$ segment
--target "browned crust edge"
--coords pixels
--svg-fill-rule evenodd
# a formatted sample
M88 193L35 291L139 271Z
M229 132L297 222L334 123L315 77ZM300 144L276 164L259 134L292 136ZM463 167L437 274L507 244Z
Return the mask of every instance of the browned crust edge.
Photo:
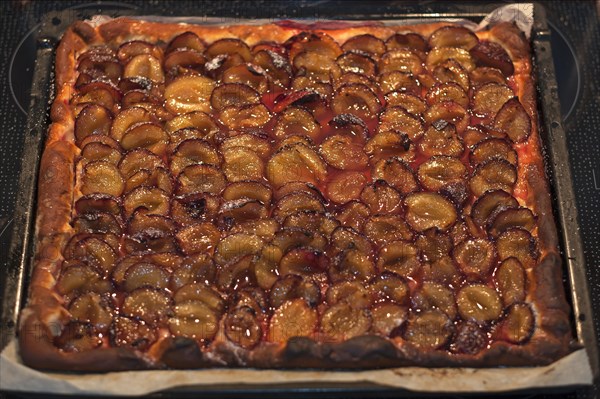
M530 76L529 45L521 32L511 24L501 24L481 34L487 39L499 42L506 48L514 62L520 98L533 122L532 147L539 155L519 174L526 180L527 194L526 201L538 216L538 234L541 258L533 273L534 283L530 288L536 313L536 332L528 344L517 346L495 341L490 348L474 356L451 354L439 351L423 351L407 343L397 347L388 339L375 336L363 336L339 343L317 342L308 338L293 338L284 346L264 342L252 350L243 350L224 341L216 341L207 348L200 348L194 340L171 337L160 342L160 348L152 348L153 358L132 349L106 348L80 353L64 353L53 345L52 332L62 328L62 320L66 313L60 298L52 290L66 237L70 236L70 221L73 193L75 160L78 150L73 143L73 120L68 101L73 90L75 53L88 45L123 37L146 36L165 41L181 30L181 26L160 24L161 29L154 23L121 18L107 22L95 28L84 22L75 23L65 34L56 55L57 96L52 106L52 121L40 168L36 243L37 248L28 304L22 313L19 334L20 352L25 365L41 369L75 371L109 371L154 368L199 368L221 366L236 367L349 369L396 367L400 366L457 367L535 366L548 364L570 352L571 331L569 321L569 307L566 302L562 282L562 268L548 185L541 157L534 84ZM190 29L208 38L237 37L252 42L263 40L284 40L300 31L298 26L293 28L273 24L260 26L206 27L190 25ZM383 36L408 27L367 26L325 30L338 41L363 32ZM435 23L409 28L425 35L445 24Z

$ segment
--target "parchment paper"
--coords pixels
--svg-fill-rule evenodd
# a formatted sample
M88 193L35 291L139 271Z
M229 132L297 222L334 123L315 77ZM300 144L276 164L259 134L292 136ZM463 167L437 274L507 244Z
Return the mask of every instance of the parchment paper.
M365 383L424 392L499 392L539 387L553 387L592 384L593 377L587 353L581 349L548 366L543 367L478 369L470 368L429 368L409 367L379 370L355 371L305 371L283 370L228 369L136 371L126 372L76 374L35 371L23 365L18 354L18 345L15 339L0 354L0 390L61 394L71 394L136 396L178 387L193 386L199 390L217 385L243 386L292 384L312 386L327 383L350 384ZM487 25L503 21L513 21L529 37L533 23L533 4L512 4L494 10L477 25L471 21L454 19L437 19L461 24L475 30L484 29ZM270 23L274 20L249 20L195 17L180 18L153 16L140 19L176 23L198 23L207 25L258 24ZM423 20L383 20L384 24L397 25L433 22L430 18ZM105 17L96 17L92 22L99 24L106 21Z

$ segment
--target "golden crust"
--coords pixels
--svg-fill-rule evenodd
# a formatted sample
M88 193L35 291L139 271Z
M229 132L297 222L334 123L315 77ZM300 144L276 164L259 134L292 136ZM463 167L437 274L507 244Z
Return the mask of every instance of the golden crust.
M518 200L534 211L538 218L537 236L541 256L539 263L531 273L528 298L534 305L537 323L533 337L526 344L517 346L495 341L490 347L476 355L460 355L437 351L423 351L404 341L399 347L387 339L371 336L358 337L341 343L325 343L306 338L292 338L285 346L263 342L250 351L235 347L223 337L218 338L208 347L200 349L195 341L182 338L168 338L160 340L146 353L124 348L105 348L79 353L63 352L53 345L53 339L60 331L68 315L60 296L53 291L62 257L61 252L72 233L70 223L76 190L75 164L79 150L74 144L74 115L69 103L75 85L77 56L91 45L137 39L167 42L182 31L182 26L119 18L95 26L79 21L67 30L56 52L57 95L52 107L52 121L40 168L37 222L37 250L28 304L22 315L19 337L22 357L25 363L36 368L77 371L100 371L157 368L197 368L217 366L304 368L378 368L411 365L480 367L537 365L548 364L569 352L571 336L569 321L569 308L564 297L562 282L562 270L548 184L543 165L529 47L521 32L511 24L500 24L477 34L479 38L497 42L507 50L515 66L514 83L520 100L532 120L532 134L526 143L519 145ZM229 37L242 39L251 45L264 41L283 42L307 27L296 24L270 24L258 26L244 25L217 27L186 25L184 29L196 33L208 42ZM354 35L369 34L384 39L394 33L409 30L406 26L391 27L374 24L359 26L345 26L334 29L320 29L318 25L311 27L313 31L325 32L341 44ZM410 31L427 36L447 22L410 26Z

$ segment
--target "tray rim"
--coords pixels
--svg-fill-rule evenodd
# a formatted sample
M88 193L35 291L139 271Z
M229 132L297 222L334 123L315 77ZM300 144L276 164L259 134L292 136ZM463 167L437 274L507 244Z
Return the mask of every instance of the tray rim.
M585 270L585 259L581 242L565 132L562 126L555 73L550 44L550 35L544 7L536 2L534 6L534 22L530 39L535 68L534 73L537 84L537 97L546 171L550 182L556 225L559 233L562 257L568 282L565 287L573 313L572 317L575 339L587 351L594 378L599 377L598 351L592 310ZM52 88L54 55L55 47L66 28L76 20L99 14L92 10L69 9L47 13L42 20L37 45L36 60L24 144L23 163L19 177L19 187L9 248L9 265L17 264L18 268L1 282L0 291L3 295L1 314L2 328L0 335L0 349L4 348L11 338L15 337L19 314L27 296L27 282L34 251L33 242L38 169L48 124L47 118L43 119L39 115L48 115L50 101L54 96ZM428 13L344 14L332 16L331 20L373 20L458 18L479 19L505 2L484 4L468 4L476 12L459 12ZM378 395L388 392L416 392L387 387L362 385L348 388L308 388L315 391L347 392L366 392L371 390ZM123 9L115 10L111 9L100 13L114 17L131 16L142 19L156 14L137 14L135 10ZM251 385L231 393L250 392L261 387ZM264 388L274 392L288 392L266 384ZM206 393L210 393L209 387L190 387ZM182 393L187 388L165 391L173 394ZM219 388L214 393L227 391ZM523 393L531 390L519 390Z

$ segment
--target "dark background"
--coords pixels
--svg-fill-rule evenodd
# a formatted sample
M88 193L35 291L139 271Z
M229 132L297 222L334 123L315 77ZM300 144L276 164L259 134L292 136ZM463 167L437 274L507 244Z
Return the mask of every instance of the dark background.
M344 18L345 13L382 15L417 9L400 1L382 2L364 1L243 1L193 2L187 1L129 0L118 2L0 0L0 269L0 274L14 266L7 263L8 241L13 229L20 228L12 223L17 191L17 178L20 168L27 108L29 103L29 92L34 66L37 30L41 16L50 11L71 8L98 8L100 3L103 10L134 9L137 14L185 15L191 9L197 15L237 17L280 18ZM588 276L594 310L596 330L600 331L600 89L600 1L565 1L542 1L547 12L553 36L552 41L565 129L567 137ZM567 393L518 395L519 398L570 398L585 399L600 398L600 380L594 386ZM425 1L419 4L419 8L434 11L450 7L447 2Z

